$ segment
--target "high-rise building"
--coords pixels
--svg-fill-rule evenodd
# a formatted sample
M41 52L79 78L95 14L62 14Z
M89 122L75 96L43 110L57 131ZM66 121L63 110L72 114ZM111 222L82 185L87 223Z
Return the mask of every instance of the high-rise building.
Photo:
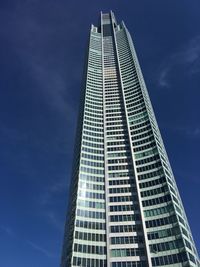
M157 124L145 84L131 37L124 23L117 24L114 13L101 14L100 24L96 27L92 25L90 33L84 77L83 91L77 131L77 135L69 205L61 264L62 267L76 266L89 267L125 267L170 266L179 267L199 266L198 256L181 200Z

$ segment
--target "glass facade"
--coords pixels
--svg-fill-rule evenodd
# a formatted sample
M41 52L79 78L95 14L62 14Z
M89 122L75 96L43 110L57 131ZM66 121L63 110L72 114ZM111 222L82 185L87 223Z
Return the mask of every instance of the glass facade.
M168 159L157 124L145 84L131 37L124 23L117 24L114 13L101 14L100 26L91 26L83 88L77 133L70 197L69 210L67 217L61 264L61 267L77 266L88 267L131 267L164 266L168 265L177 267L184 266L199 266L198 256L172 171Z

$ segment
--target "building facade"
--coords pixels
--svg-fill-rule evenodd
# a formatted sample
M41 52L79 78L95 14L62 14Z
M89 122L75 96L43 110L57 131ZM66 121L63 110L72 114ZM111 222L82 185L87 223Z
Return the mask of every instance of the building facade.
M131 267L170 266L179 267L199 266L198 256L181 200L157 124L145 84L131 37L124 23L117 24L114 15L112 12L101 15L100 24L97 28L92 25L90 33L84 79L84 83L77 132L70 197L69 209L67 217L61 264L62 267L76 266L89 267Z

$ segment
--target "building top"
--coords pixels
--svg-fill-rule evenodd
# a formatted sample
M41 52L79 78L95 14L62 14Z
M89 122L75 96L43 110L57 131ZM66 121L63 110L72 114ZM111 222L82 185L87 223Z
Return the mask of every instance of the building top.
M117 21L113 12L111 10L109 13L105 13L101 12L100 14L100 18L99 21L98 26L92 25L92 27L91 27L93 32L96 32L101 33L102 31L102 27L104 27L104 32L108 32L107 31L110 27L113 23L114 28L119 29L125 24L122 22L119 24L117 24ZM110 25L110 26L106 26L106 25Z

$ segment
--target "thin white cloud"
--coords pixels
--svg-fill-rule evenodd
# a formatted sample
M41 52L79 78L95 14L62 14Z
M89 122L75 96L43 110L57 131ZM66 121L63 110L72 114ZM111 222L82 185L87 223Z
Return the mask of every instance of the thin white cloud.
M191 139L196 139L200 138L200 127L198 126L183 126L179 125L175 124L177 125L162 124L161 127L162 128L166 129L171 132L174 132L181 135Z
M60 201L60 197L65 195L69 186L69 183L67 183L69 179L66 179L66 177L64 177L57 180L56 180L44 189L39 196L36 201L40 207L40 210L42 210L41 215L46 221L49 224L58 230L63 232L64 227L63 220L59 215L56 208L58 204L59 206Z
M56 256L56 255L50 252L46 249L39 245L29 240L26 240L26 243L30 245L34 250L38 251L46 256L51 258Z
M170 87L169 81L168 81L167 77L169 70L169 69L167 66L165 69L164 67L160 73L159 80L159 85L162 87Z
M200 181L198 171L196 174L195 170L187 169L189 168L184 168L184 166L181 166L181 168L176 170L176 176L175 174L177 181L183 181L181 180L189 181L193 183L195 183L199 185L200 183Z
M35 250L39 251L41 253L50 258L55 257L57 257L57 255L48 251L48 250L37 244L27 239L23 239L18 235L8 226L0 225L0 230L4 232L6 234L12 238L17 238L17 240L21 241L26 243Z
M48 211L47 213L46 211L46 216L48 220L48 222L52 225L57 229L58 229L58 230L63 232L64 228L63 220L62 222L55 213L54 211Z
M13 230L8 226L0 225L0 230L7 234L8 236L13 237L15 236L15 234Z
M200 128L198 127L195 128L186 130L186 134L191 137L194 138L200 138Z
M159 72L158 83L160 87L170 87L170 74L175 71L182 66L186 66L187 68L187 73L191 75L195 74L200 72L200 35L196 36L181 49L173 54L166 60L163 62Z
M16 5L15 8L8 10L0 10L0 17L9 17L9 23L7 26L0 29L0 33L10 46L10 50L17 56L17 61L18 67L23 69L24 76L30 80L27 90L34 90L34 94L36 95L48 105L52 106L56 111L67 114L74 114L75 110L70 97L71 88L79 83L82 68L79 62L73 58L73 54L68 52L71 49L64 49L64 44L67 45L68 31L73 33L79 30L72 17L64 22L68 25L66 30L58 17L56 22L52 25L55 27L50 27L46 23L45 19L40 17L39 14L32 13L28 5L24 4L22 5ZM52 10L59 9L59 13L66 19L66 13L62 10L60 10L59 5L55 4ZM57 47L59 41L58 38L60 38L61 48L61 53ZM58 28L62 32L58 33ZM70 121L72 116L68 116ZM68 43L73 43L69 41Z
M54 201L56 197L60 196L63 192L65 192L68 185L67 184L68 179L65 177L61 178L63 179L56 179L53 183L46 187L44 191L41 194L39 198L40 203L44 206L46 206L52 203L52 201Z

